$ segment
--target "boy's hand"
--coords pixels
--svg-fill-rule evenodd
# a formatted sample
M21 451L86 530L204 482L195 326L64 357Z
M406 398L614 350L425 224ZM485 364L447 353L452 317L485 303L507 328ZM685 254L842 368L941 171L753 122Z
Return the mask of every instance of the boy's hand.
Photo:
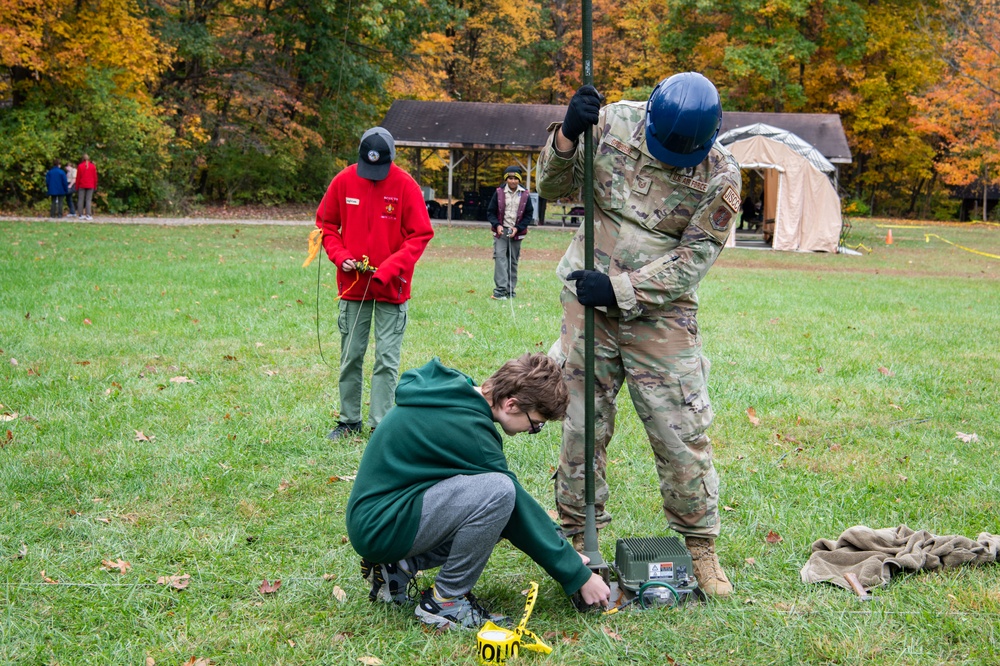
M610 603L610 589L601 576L592 573L591 578L580 588L579 593L584 602L589 605L600 604L604 607L608 607ZM590 559L581 553L580 556L584 564L589 564Z

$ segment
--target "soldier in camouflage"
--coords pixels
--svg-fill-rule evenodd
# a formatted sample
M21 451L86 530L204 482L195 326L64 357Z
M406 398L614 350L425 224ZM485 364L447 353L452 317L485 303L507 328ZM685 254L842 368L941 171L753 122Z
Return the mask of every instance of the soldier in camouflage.
M563 440L556 480L556 501L564 531L580 550L584 523L584 306L595 306L595 505L598 529L608 524L605 452L614 432L616 396L625 382L654 452L666 520L670 527L685 537L700 587L709 595L728 596L733 588L719 563L713 544L720 531L718 511L719 479L712 462L712 446L705 432L714 418L706 387L710 364L703 354L697 319L697 287L723 249L740 206L741 174L733 155L715 141L721 121L721 102L713 84L698 73L683 73L661 81L646 103L623 101L600 108L600 93L586 85L573 96L562 124L554 123L537 167L537 190L546 200L575 195L582 185L584 155L579 136L585 131L594 131L594 271L585 271L584 230L578 231L556 270L565 285L561 296L564 312L559 346L572 402L563 425Z

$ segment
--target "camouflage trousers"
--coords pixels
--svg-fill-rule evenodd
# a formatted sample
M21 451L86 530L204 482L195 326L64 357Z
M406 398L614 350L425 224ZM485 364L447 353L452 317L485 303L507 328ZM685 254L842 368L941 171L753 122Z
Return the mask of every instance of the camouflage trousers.
M637 413L642 421L654 455L665 515L670 527L682 535L715 538L719 535L718 500L719 479L712 461L712 446L705 432L714 417L707 393L708 361L702 354L696 319L680 315L622 321L595 309L595 508L597 528L607 525L612 517L605 509L609 494L606 478L607 448L615 429L616 397L625 382ZM561 295L564 310L560 346L565 359L564 376L570 395L570 405L563 426L563 439L555 482L556 503L565 535L582 533L585 519L585 371L584 308L566 288Z

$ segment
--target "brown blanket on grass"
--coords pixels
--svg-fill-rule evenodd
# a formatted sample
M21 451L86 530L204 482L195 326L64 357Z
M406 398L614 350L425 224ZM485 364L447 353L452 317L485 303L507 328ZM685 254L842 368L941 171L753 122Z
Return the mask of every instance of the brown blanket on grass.
M953 567L965 564L983 564L996 562L1000 546L1000 536L982 532L975 541L962 536L936 536L926 531L915 531L903 525L893 528L874 529L863 526L854 526L843 532L837 540L819 539L813 543L811 556L801 571L801 580L805 583L827 582L850 589L843 574L854 572L863 586L870 588L887 585L891 577L901 570L913 572Z

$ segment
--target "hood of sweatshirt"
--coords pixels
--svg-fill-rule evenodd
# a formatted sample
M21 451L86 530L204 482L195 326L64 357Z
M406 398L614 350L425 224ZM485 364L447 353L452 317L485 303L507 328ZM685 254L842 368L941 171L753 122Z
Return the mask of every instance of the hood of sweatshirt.
M484 413L492 420L492 413L486 400L476 389L476 384L472 378L457 370L444 366L437 357L421 367L407 372L402 375L396 389L395 400L397 405L404 407L460 407L472 409Z

